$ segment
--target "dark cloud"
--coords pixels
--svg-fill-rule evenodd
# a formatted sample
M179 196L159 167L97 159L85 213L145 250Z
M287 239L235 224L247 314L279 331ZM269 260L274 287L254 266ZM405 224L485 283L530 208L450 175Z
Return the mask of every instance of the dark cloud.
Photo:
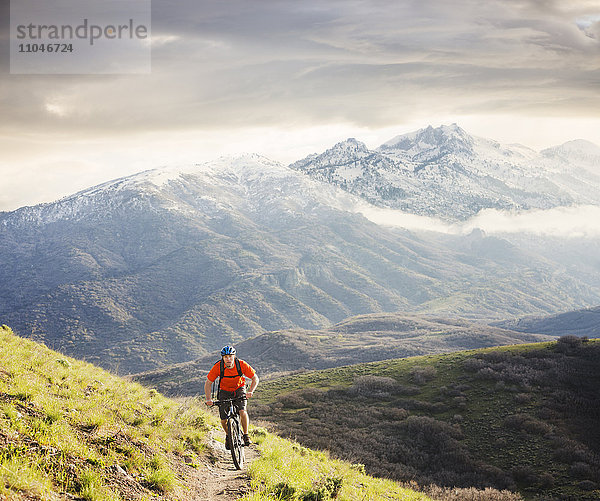
M594 14L592 3L577 2L575 7L552 1L445 1L332 0L328 2L285 0L177 1L153 0L153 30L152 75L116 76L4 76L0 84L2 131L53 131L93 135L145 130L233 127L254 125L307 124L347 121L367 127L390 125L416 115L460 112L489 113L504 109L517 113L557 113L557 106L566 113L594 113L598 108L597 71L590 70L589 60L598 56L597 22L582 29L577 20Z

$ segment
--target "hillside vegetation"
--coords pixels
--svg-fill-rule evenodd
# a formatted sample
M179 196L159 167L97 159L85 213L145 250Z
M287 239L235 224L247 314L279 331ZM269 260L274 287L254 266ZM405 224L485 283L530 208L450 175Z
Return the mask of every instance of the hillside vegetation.
M16 336L4 325L0 331L0 495L12 499L63 499L71 495L87 500L149 499L157 496L183 500L196 475L195 467L205 456L205 436L212 418L193 404L178 404L153 390L127 382L89 364L65 357L43 346Z
M520 333L458 319L401 313L361 315L349 318L327 329L311 330L297 329L265 333L237 344L237 350L241 357L249 361L262 377L270 374L305 369L323 369L364 362L428 354L442 353L476 348L550 340L550 336ZM195 395L203 391L204 378L214 363L216 355L212 354L194 361L136 375L134 380L153 387L168 395Z
M600 500L600 393L600 342L565 336L557 342L515 346L363 364L295 375L263 383L257 397L262 404L255 407L254 413L275 424L280 433L294 438L305 446L328 450L336 456L364 463L369 473L402 481L415 480L422 485L455 486L483 488L489 486L518 492L528 499L557 499Z
M208 433L218 425L214 413L207 413L199 402L190 399L177 401L167 399L157 392L112 375L89 364L66 357L43 346L14 335L8 327L0 326L0 500L77 500L81 501L170 500L190 501L207 498L206 483L211 474L209 464L220 459L207 444ZM244 500L264 501L276 498L304 501L329 499L333 496L340 500L385 499L429 501L429 497L393 482L373 478L364 474L362 466L329 459L326 454L310 450L257 429L252 436L260 443L261 457L251 464L248 490Z

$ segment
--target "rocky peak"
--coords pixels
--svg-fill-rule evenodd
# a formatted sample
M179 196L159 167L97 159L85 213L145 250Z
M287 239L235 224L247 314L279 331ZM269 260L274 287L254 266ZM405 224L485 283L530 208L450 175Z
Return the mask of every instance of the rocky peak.
M466 153L473 153L474 139L456 124L446 126L442 126L435 128L431 126L412 133L397 136L379 147L380 151L403 151L414 157L426 156L428 158L449 154Z

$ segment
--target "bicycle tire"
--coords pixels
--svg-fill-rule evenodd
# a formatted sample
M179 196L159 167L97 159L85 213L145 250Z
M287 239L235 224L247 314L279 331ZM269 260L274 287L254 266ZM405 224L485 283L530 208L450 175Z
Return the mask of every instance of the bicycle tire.
M242 440L242 434L241 434L239 418L229 418L227 424L228 433L230 446L231 446L231 452L234 465L238 470L243 468L245 456Z

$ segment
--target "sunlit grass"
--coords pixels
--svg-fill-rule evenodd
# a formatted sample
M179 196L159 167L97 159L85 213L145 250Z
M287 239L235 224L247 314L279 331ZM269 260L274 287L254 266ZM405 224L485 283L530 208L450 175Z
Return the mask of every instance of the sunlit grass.
M341 461L330 459L326 453L311 450L290 441L282 439L261 430L252 437L259 445L261 456L252 462L249 468L253 493L241 498L247 501L257 501L277 499L328 499L332 497L341 500L363 500L367 499L392 500L418 500L425 501L431 499L425 495L402 487L398 483L372 477L365 475L363 466Z
M206 432L213 425L197 401L189 399L178 402L165 398L157 392L112 375L89 364L66 357L30 341L17 337L4 325L0 330L0 432L11 440L11 448L0 450L0 498L10 499L20 492L43 499L55 499L54 490L67 492L89 501L121 499L117 492L106 486L105 477L112 467L118 466L145 480L146 487L160 493L170 492L177 487L177 477L166 458L172 453L185 454L196 464L201 463L197 457L205 452Z
M29 496L36 496L43 500L55 499L53 495L52 484L50 476L44 472L40 465L32 464L15 457L10 459L4 459L0 460L0 498L5 499L1 496L10 496L11 492L19 492Z
M115 470L122 471L138 484L135 499L187 499L186 487L173 463L184 460L192 468L201 468L206 458L208 429L221 429L216 413L210 413L194 398L170 400L153 390L117 377L89 364L66 357L33 342L15 336L8 328L0 327L0 438L10 445L0 449L0 499L15 500L29 499L54 500L69 498L91 501L114 501L134 498L121 492L113 476ZM254 432L254 440L260 442L261 456L250 465L252 493L244 499L272 500L292 492L304 499L320 499L335 495L339 499L386 499L427 500L426 496L401 488L397 483L367 477L362 466L330 460L326 454L310 450L259 430Z

